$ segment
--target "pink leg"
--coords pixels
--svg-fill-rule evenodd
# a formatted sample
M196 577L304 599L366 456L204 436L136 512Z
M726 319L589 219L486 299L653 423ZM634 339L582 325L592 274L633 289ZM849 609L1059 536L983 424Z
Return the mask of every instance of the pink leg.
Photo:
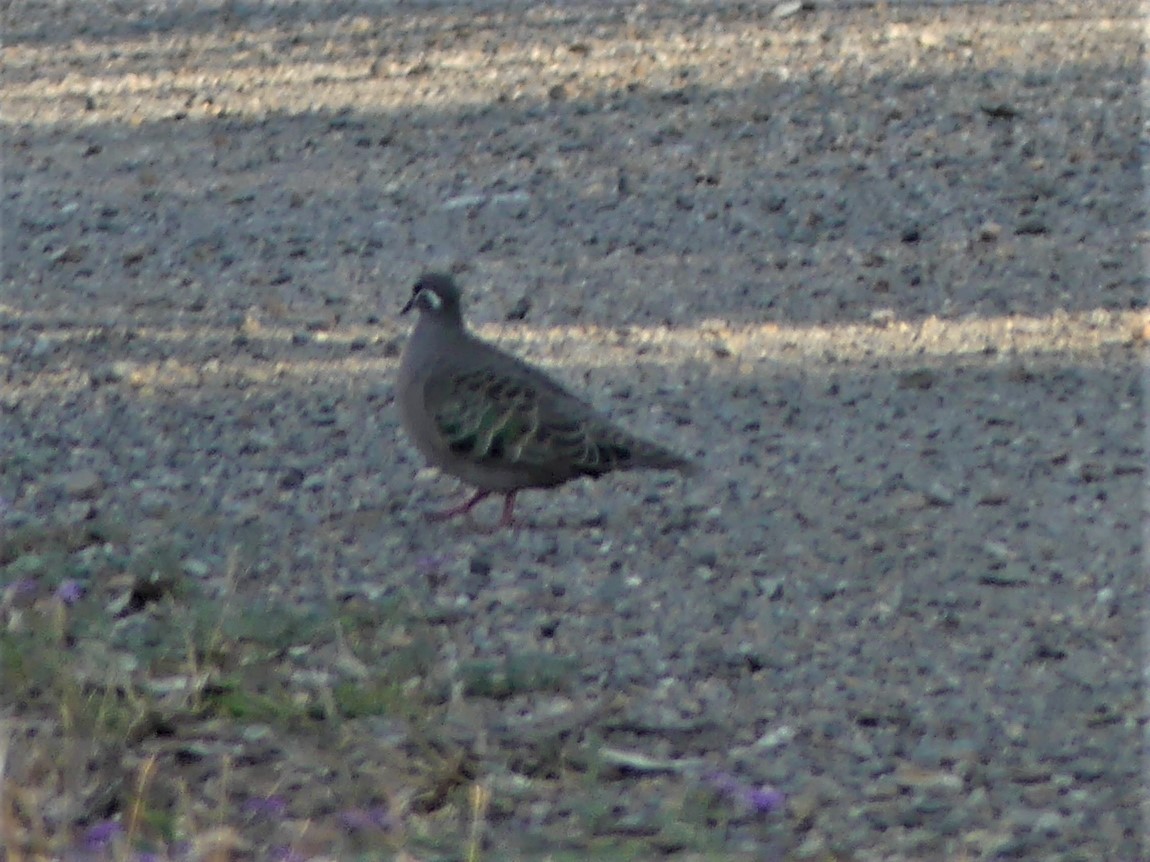
M459 505L443 511L428 513L426 517L432 521L440 521L449 519L462 514L468 514L475 505L490 495L490 491L477 491L470 499Z
M513 491L506 494L505 497L502 515L498 527L501 528L507 528L515 526L513 514L516 492Z

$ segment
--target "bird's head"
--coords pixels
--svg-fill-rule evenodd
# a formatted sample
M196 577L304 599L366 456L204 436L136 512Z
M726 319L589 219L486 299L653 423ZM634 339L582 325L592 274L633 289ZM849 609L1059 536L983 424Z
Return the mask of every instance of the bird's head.
M422 314L448 322L462 323L460 290L451 276L443 273L425 273L419 277L413 286L411 296L402 309L400 314L405 314L414 308L419 310Z

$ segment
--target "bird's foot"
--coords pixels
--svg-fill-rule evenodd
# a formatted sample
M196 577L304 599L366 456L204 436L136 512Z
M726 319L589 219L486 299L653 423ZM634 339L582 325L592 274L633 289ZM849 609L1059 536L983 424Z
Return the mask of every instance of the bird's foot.
M429 521L436 522L445 521L460 515L471 515L473 507L492 493L488 491L477 491L472 497L460 505L441 511L427 513L426 517ZM497 524L490 526L476 526L479 531L487 533L494 533L504 529L518 529L519 525L514 518L515 491L506 494L501 518Z
M491 493L486 491L477 491L472 497L460 505L441 511L430 512L426 514L427 520L434 522L439 522L451 519L457 516L469 514L475 505L487 497Z

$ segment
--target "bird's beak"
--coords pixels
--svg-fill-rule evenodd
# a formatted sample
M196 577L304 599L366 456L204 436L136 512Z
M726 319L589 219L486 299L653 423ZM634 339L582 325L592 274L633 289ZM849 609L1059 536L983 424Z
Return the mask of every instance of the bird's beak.
M401 316L407 314L414 306L415 299L414 294L405 304L401 310L400 313Z

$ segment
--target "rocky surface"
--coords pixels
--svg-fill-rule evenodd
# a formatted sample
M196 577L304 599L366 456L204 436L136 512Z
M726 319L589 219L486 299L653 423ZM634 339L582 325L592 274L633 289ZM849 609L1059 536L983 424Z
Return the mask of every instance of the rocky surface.
M429 678L451 689L439 718L490 784L492 846L529 857L566 844L646 840L653 855L697 846L670 829L699 775L721 773L786 793L786 809L766 816L736 809L704 839L718 852L755 858L1139 860L1143 845L1146 585L1142 540L1145 461L1141 366L1146 336L1138 23L1134 3L759 6L741 3L166 3L24 2L5 10L3 276L0 286L0 484L8 525L106 518L127 526L123 547L174 546L182 573L222 601L404 600L428 620ZM456 268L478 329L554 372L630 427L697 456L703 477L625 476L522 497L527 530L491 535L422 520L455 486L425 470L398 431L391 382L406 323L395 316L417 272L432 265ZM518 655L562 660L562 683L504 697L468 680L467 670ZM353 743L364 763L386 762L390 736L376 728ZM602 809L597 819L573 815L568 771ZM300 817L325 817L305 786L295 795ZM286 737L265 758L277 769L293 761ZM308 667L338 678L342 667L326 653ZM626 752L622 766L587 765L604 751ZM337 775L348 751L317 748ZM432 807L468 817L464 796Z

